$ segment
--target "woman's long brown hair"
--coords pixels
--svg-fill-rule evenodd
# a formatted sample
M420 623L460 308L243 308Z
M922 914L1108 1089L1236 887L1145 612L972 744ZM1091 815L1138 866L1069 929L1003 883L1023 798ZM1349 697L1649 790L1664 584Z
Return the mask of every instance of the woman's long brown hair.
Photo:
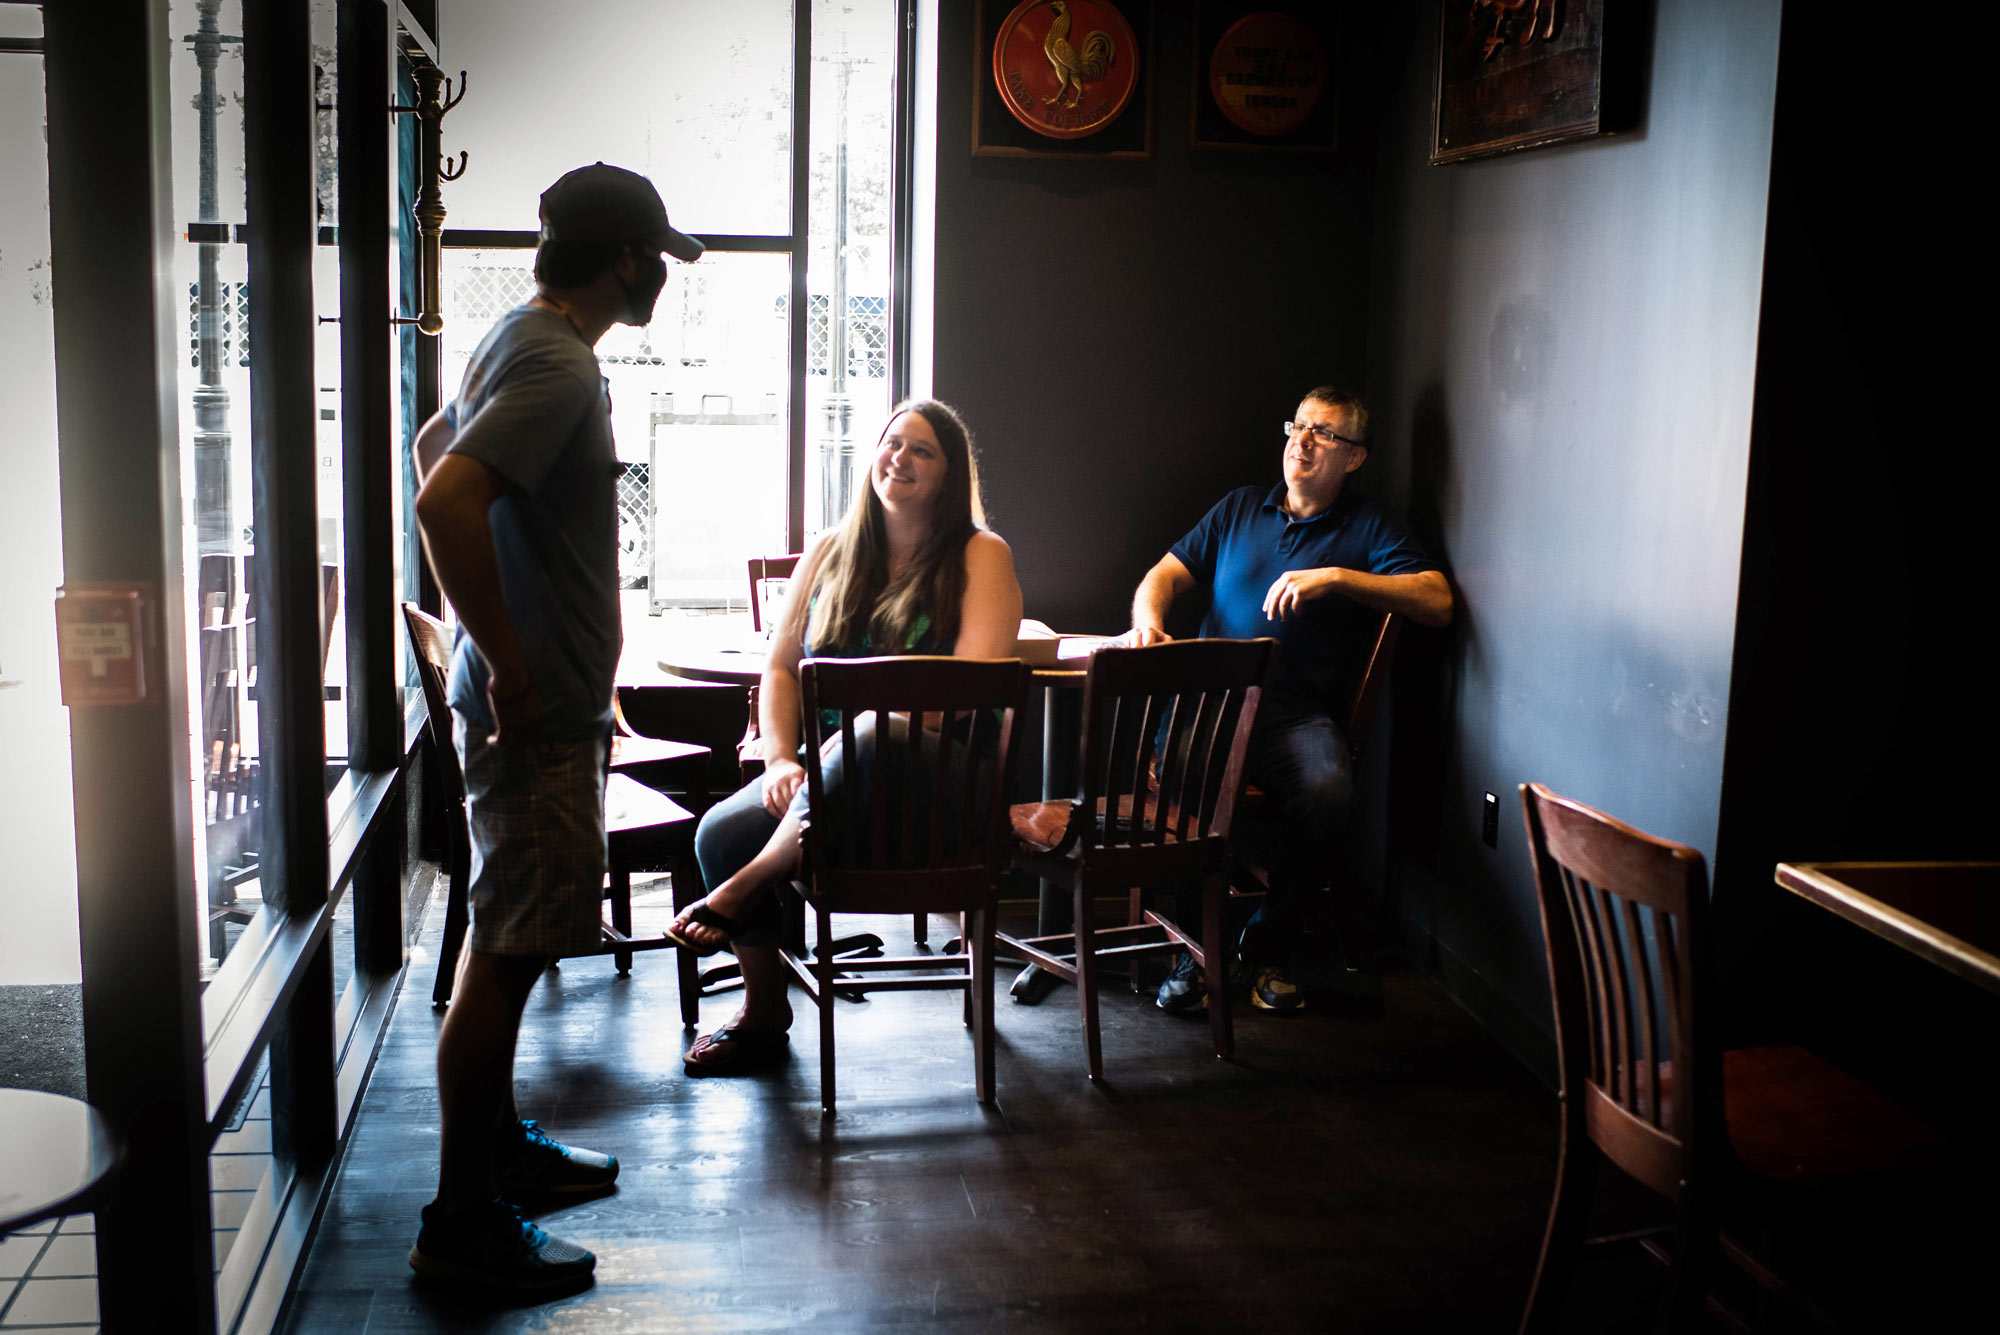
M801 643L823 646L855 647L865 635L876 653L904 653L917 620L928 613L933 640L946 654L957 639L965 586L964 548L985 522L973 443L963 421L950 406L934 400L908 400L894 407L876 444L903 412L915 412L932 427L947 465L943 488L935 501L931 531L900 575L890 580L885 516L872 484L873 455L869 474L838 529L819 547L812 571L802 571L808 596L793 600L794 615L811 624Z

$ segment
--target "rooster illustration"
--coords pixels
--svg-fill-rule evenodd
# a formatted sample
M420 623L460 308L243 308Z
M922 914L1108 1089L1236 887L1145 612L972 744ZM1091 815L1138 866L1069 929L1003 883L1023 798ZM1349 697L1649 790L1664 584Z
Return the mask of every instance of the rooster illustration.
M1085 81L1101 79L1116 59L1111 35L1101 30L1092 31L1084 40L1080 52L1067 41L1071 26L1068 4L1063 0L1052 0L1051 6L1055 16L1043 45L1044 52L1054 67L1059 83L1055 94L1043 101L1053 106L1068 92L1068 106L1074 107L1081 98Z

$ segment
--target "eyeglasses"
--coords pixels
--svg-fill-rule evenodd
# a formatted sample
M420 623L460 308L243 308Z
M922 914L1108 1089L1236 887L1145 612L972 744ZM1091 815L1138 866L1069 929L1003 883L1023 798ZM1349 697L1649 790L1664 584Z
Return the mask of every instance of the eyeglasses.
M1362 442L1339 434L1323 424L1317 424L1295 421L1286 421L1282 425L1287 440L1297 433L1308 433L1320 447L1330 448L1337 443L1344 443L1358 448L1362 447Z

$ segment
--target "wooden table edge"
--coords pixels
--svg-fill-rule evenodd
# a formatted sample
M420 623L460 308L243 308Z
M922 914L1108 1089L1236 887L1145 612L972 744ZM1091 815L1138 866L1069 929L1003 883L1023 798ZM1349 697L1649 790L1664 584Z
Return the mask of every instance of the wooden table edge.
M1970 945L1936 927L1884 903L1842 881L1828 871L1836 868L1931 867L1995 864L1843 862L1811 863L1779 862L1773 876L1778 885L1987 990L2000 994L2000 958Z
M743 686L754 684L754 680L746 682L742 671L705 669L699 666L673 662L662 658L656 660L656 665L666 674L686 680L712 684ZM759 659L753 678L761 679L764 663Z

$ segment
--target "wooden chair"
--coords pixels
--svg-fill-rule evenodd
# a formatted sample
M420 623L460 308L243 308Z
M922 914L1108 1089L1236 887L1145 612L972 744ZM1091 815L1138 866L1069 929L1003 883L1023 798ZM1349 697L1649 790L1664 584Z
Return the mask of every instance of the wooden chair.
M676 796L698 814L709 806L708 769L712 752L708 746L646 735L635 730L625 716L621 692L614 692L613 708L614 714L609 769L612 774L625 774L647 785Z
M1144 648L1105 648L1093 654L1086 674L1080 761L1080 794L1073 800L1016 805L1010 812L1016 844L1015 864L1046 881L1069 886L1074 896L1074 931L1032 938L998 937L1022 957L1078 986L1090 1078L1103 1076L1095 961L1186 948L1204 968L1227 960L1223 915L1231 824L1242 789L1245 753L1275 640L1183 640ZM1198 939L1165 914L1143 908L1143 886L1202 884L1202 922ZM1092 899L1103 888L1130 891L1129 923L1100 930L1092 922ZM1213 1044L1218 1057L1234 1051L1228 989L1211 987L1209 1011ZM1099 948L1099 937L1119 943Z
M621 692L614 692L614 719L609 766L612 776L625 775L684 804L697 818L709 807L708 770L712 750L707 746L655 737L637 732L626 718ZM677 953L677 972L684 1022L692 1026L697 1021L699 1000L706 982L699 960L688 951ZM690 846L689 856L672 877L672 901L676 914L703 896L704 889L699 876L682 870L693 866Z
M754 631L764 631L759 585L763 579L793 578L803 553L794 553L781 556L750 558L747 562L749 601ZM753 684L748 691L746 728L737 748L740 782L744 784L761 774L764 768L761 744L759 687ZM870 933L841 940L834 949L839 954L879 951L883 944L881 939ZM914 940L921 945L927 943L928 924L924 914L916 914L913 924ZM729 974L729 966L725 966L719 973Z
M1703 857L1692 847L1658 839L1536 784L1520 787L1551 979L1558 1055L1561 1132L1556 1184L1542 1251L1521 1327L1523 1333L1555 1330L1560 1302L1581 1249L1596 1170L1606 1160L1677 1207L1670 1253L1652 1237L1638 1236L1672 1271L1659 1324L1664 1331L1688 1330L1705 1309L1731 1320L1709 1297L1716 1259L1726 1256L1772 1294L1785 1294L1776 1272L1718 1227L1728 1202L1891 1167L1934 1139L1929 1130L1882 1095L1797 1046L1722 1051L1710 1028L1709 896Z
M624 774L609 774L605 805L609 852L608 890L611 918L603 924L599 948L587 954L612 954L620 974L629 972L633 952L675 947L665 936L636 939L632 936L631 879L633 870L664 865L671 870L675 887L700 880L693 867L692 844L695 816L664 794ZM452 736L447 686L452 636L446 624L406 602L403 609L424 692L428 731L446 807L448 894L438 973L433 990L434 1005L448 1003L469 920L468 895L470 848L463 779Z
M835 994L847 986L835 975L894 973L867 981L870 990L937 988L964 990L966 1023L974 1030L976 1098L983 1103L993 1100L993 946L999 875L1007 864L1006 799L1013 776L1015 737L1031 674L1020 661L913 656L846 660L807 660L801 672L811 817L802 835L802 876L793 884L816 917L818 942L832 943L832 914L957 912L964 954L860 959L837 958L834 950L786 949L783 956L819 1009L823 1112L835 1111ZM828 792L824 760L829 741L838 747L844 778L837 793ZM860 740L872 728L876 743L864 767ZM911 723L922 715L941 724L935 732ZM822 711L837 711L839 726L827 727Z
M1383 686L1403 619L1395 613L1379 613L1363 667L1344 703L1340 721L1349 746L1350 763L1358 768L1367 733L1373 718L1375 703ZM1237 898L1255 898L1268 892L1268 874L1252 859L1238 857L1232 863L1230 896ZM1253 784L1246 787L1241 818L1248 823L1270 818L1268 797Z
M790 554L782 556L750 558L747 563L750 611L754 631L764 631L759 590L760 581L769 578L791 578L803 554ZM740 783L745 783L762 773L764 766L760 741L759 686L753 685L748 688L748 710L745 731L737 747Z

